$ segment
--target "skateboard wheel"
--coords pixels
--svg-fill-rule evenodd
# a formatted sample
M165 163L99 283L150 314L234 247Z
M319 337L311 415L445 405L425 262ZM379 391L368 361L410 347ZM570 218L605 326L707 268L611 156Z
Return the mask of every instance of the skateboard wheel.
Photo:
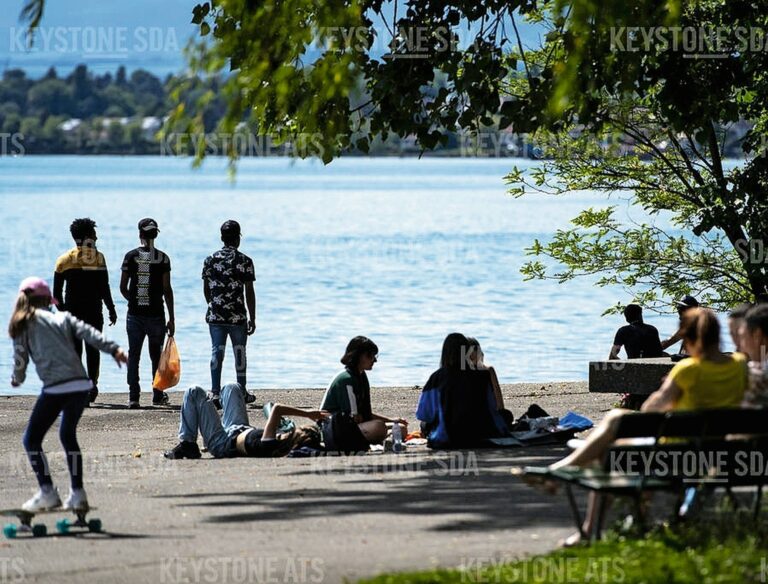
M37 524L32 527L32 531L33 537L42 537L46 535L47 533L47 529L46 525L42 524Z
M61 519L56 522L56 528L59 533L63 534L68 533L70 525L70 521L67 519Z
M100 532L102 529L102 523L100 519L92 519L88 521L88 530L91 532Z
M4 526L3 531L5 537L9 539L16 538L18 531L17 526L12 524L8 524Z

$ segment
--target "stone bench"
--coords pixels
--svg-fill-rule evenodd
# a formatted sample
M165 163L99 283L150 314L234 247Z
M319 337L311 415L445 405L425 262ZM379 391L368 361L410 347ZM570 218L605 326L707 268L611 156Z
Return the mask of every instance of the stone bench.
M668 356L663 358L595 361L589 362L589 391L603 393L628 393L642 395L648 395L660 388L663 379L669 372L675 364Z

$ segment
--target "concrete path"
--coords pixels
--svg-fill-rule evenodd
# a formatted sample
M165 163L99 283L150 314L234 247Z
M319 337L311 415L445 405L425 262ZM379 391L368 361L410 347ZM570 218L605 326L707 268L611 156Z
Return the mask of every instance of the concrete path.
M509 470L512 465L543 464L562 456L563 448L537 448L434 453L418 447L405 453L311 459L250 459L167 461L161 453L175 444L179 408L127 410L125 394L102 394L98 404L85 413L80 429L88 494L107 533L0 541L0 581L130 583L277 582L335 583L389 571L477 565L547 551L573 530L564 497L548 497L510 477ZM0 397L0 507L18 506L34 491L34 480L19 443L34 397ZM518 416L534 401L556 416L571 408L598 420L616 396L588 393L585 383L511 385L504 388L507 405ZM386 415L404 415L412 420L419 391L414 388L382 388L373 390L374 409ZM263 391L258 392L259 401L280 401L303 407L317 407L321 396L320 390ZM63 496L68 492L65 462L53 430L45 442L54 474ZM43 516L51 532L57 515ZM261 424L260 412L253 411L252 423ZM181 394L172 393L172 402L178 405Z

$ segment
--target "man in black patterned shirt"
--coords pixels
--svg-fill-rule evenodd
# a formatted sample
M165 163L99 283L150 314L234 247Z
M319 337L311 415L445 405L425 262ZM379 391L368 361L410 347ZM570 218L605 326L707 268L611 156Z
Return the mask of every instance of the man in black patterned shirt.
M208 306L206 321L209 325L212 344L211 373L211 398L218 407L221 384L222 365L226 346L227 336L231 340L235 362L237 382L245 393L247 403L254 402L256 397L246 391L246 349L247 337L255 332L255 295L253 283L255 279L254 264L250 258L238 250L241 240L241 227L237 221L228 220L221 227L221 237L224 247L205 259L202 274L204 295Z
M140 392L139 365L144 340L147 338L153 379L157 370L165 339L165 335L174 336L175 330L174 299L171 284L171 265L169 257L154 245L159 232L157 222L149 217L140 221L138 225L141 246L128 252L123 260L120 288L121 293L128 302L126 325L129 344L129 358L127 370L127 379L129 387L129 407L133 409L138 408ZM152 405L167 405L169 401L167 393L153 388ZM164 319L166 307L168 312L168 320Z

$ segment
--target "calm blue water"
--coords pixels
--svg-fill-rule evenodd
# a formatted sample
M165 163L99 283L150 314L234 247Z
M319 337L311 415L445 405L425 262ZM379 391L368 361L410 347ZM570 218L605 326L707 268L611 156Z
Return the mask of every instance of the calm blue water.
M89 216L98 222L99 247L106 255L120 322L106 333L125 344L125 304L118 291L120 263L125 252L136 246L136 222L146 215L158 219L161 233L156 245L171 255L177 318L177 338L183 358L182 386L209 384L209 341L200 276L203 259L219 247L219 225L230 217L243 225L242 251L255 259L258 310L257 331L249 342L249 387L324 387L341 366L338 361L349 338L360 333L371 337L380 346L380 358L370 378L375 385L423 384L438 362L442 338L454 330L477 336L503 382L586 379L588 359L605 358L621 318L599 316L606 307L628 299L621 291L596 288L588 280L569 283L524 282L518 271L525 259L523 250L535 237L546 238L587 205L606 205L599 195L583 193L563 198L509 199L502 178L514 164L535 164L526 161L455 159L341 159L329 165L272 158L241 161L235 184L228 180L225 161L209 159L201 170L191 170L189 159L97 157L0 158L4 261L0 263L0 307L9 315L19 280L29 274L51 278L56 257L72 245L67 226L74 217ZM101 388L106 391L126 391L124 373L107 358L102 365ZM11 341L0 354L0 379L10 379ZM648 317L665 334L675 330L675 317ZM40 386L33 372L22 390L35 394ZM225 381L235 377L230 353L225 362ZM143 355L143 387L149 388L148 357ZM0 392L11 393L8 382L1 383Z

